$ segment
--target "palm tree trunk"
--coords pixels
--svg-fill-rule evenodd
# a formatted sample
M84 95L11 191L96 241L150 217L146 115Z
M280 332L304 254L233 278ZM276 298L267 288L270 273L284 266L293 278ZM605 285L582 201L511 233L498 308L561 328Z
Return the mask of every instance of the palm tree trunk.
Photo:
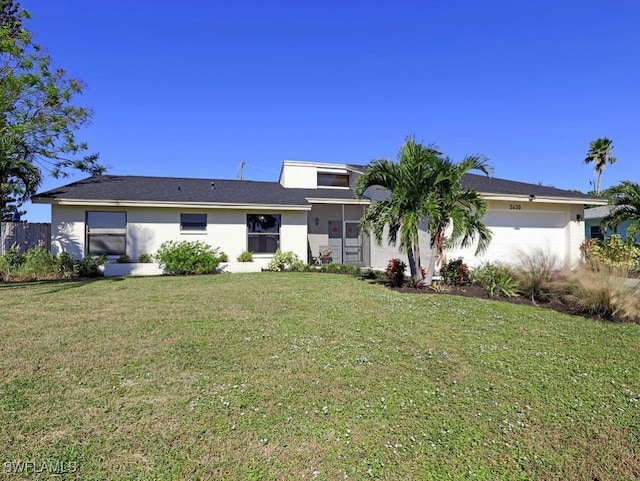
M422 271L421 260L420 247L418 243L413 246L414 252L414 261L416 265L416 273L414 274L417 284L422 283L423 279L423 275Z
M407 251L408 260L410 269L410 274L412 278L416 276L417 269L416 265L416 261L414 255L413 248L410 247Z
M437 256L437 246L434 244L431 248L431 254L429 262L426 273L424 277L423 284L429 286L432 284L434 275Z

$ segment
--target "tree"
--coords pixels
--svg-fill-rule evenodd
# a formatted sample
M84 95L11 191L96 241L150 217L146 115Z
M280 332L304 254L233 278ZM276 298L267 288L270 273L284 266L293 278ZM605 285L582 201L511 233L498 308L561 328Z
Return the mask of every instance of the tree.
M386 228L389 245L395 245L400 235L399 250L408 254L411 273L420 283L431 284L437 259L442 259L445 249L457 246L468 247L477 241L476 255L485 250L491 239L491 231L480 222L487 210L487 203L475 191L462 189L462 176L473 169L489 175L488 161L484 156L476 155L468 156L459 163L455 163L438 151L435 145L423 146L410 136L400 150L397 162L386 159L376 159L367 167L355 186L355 194L361 198L369 187L377 185L388 189L390 196L373 204L361 218L362 231L373 234L378 244L382 243ZM430 237L431 259L423 280L419 241L419 230L422 223L427 224Z
M13 0L0 0L0 138L2 142L0 153L1 208L6 209L7 200L17 193L19 202L28 199L39 186L44 173L57 177L66 176L71 168L94 174L104 173L105 168L98 163L98 154L93 154L79 157L87 148L86 143L78 141L75 136L75 131L88 122L92 116L89 110L74 103L75 98L82 93L82 84L79 80L69 77L64 70L52 67L50 56L43 51L42 47L33 42L30 32L23 25L31 15Z
M0 137L0 220L5 221L10 220L14 211L27 199L36 192L42 180L42 173L33 163L30 155L21 150L19 141L13 136Z
M602 173L607 163L614 164L617 159L612 155L613 145L612 140L605 137L592 141L589 145L590 148L584 160L585 165L586 164L594 163L594 187L596 196L601 194L601 183Z
M632 223L627 230L627 242L634 243L637 235L640 234L640 184L630 181L625 181L604 191L603 195L609 199L610 211L602 220L601 225L606 229L610 229L615 232L618 226L625 221L631 221Z

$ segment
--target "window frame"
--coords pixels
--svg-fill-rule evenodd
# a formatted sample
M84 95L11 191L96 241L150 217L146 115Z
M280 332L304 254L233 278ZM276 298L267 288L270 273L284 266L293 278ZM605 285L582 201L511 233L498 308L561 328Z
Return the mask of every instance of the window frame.
M102 255L111 256L115 256L126 255L127 251L127 232L128 216L126 211L108 211L97 210L93 211L85 211L85 254L91 256L98 256ZM124 218L124 227L102 226L92 227L90 221L93 214L98 214L104 216L110 214L122 215ZM111 238L122 238L122 250L117 250L113 251L104 249L104 252L92 250L92 240L95 241L98 237Z
M350 177L348 173L343 173L327 172L317 171L317 186L320 188L335 188L348 189L350 185ZM321 182L321 178L326 179L333 178L333 182Z
M247 251L251 251L255 254L262 255L270 255L275 253L280 247L281 242L282 214L278 213L247 213L246 217L247 235ZM277 232L269 231L262 232L256 231L251 231L252 227L257 225L255 221L251 222L250 217L258 218L262 216L270 216L276 219ZM269 237L275 238L275 247L273 250L269 249L260 249L259 239L263 239L264 242L268 242Z
M180 213L180 232L182 233L191 234L206 233L208 224L208 217L207 213ZM185 222L185 216L204 216L204 222Z

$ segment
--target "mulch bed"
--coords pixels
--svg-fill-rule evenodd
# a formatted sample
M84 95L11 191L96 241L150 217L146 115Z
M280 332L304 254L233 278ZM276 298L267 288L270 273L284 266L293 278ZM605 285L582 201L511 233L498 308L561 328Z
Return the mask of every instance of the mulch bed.
M545 302L534 302L531 298L521 297L508 298L504 297L490 297L485 289L479 286L473 285L466 285L464 286L447 286L445 291L438 291L428 288L424 288L418 289L406 286L401 288L389 287L392 290L406 294L452 295L491 300L498 302L505 302L524 305L530 305L542 308L551 309L558 312L571 315L576 315L594 319L611 321L611 319L595 314L584 313L555 299Z

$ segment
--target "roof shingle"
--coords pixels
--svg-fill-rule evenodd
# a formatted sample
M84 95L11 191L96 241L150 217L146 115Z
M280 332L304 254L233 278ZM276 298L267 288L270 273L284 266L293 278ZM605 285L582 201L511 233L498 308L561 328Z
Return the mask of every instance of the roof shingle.
M232 180L136 176L103 175L91 177L41 193L34 197L33 201L43 201L57 199L137 201L148 202L196 203L261 204L308 206L307 197L335 199L354 198L351 191L336 189L298 189L284 188L279 182L248 181Z

